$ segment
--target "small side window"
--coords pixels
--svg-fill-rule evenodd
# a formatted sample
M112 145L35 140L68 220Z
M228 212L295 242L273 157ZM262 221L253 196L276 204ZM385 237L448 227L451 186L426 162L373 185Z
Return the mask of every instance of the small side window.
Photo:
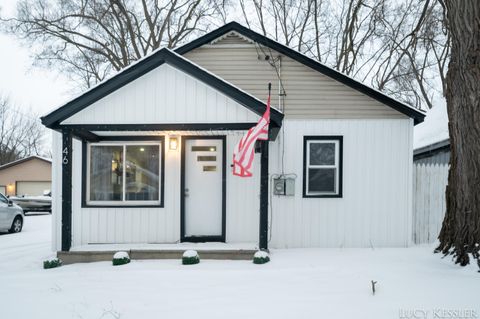
M342 197L342 174L343 136L304 136L304 163L303 186L303 197Z

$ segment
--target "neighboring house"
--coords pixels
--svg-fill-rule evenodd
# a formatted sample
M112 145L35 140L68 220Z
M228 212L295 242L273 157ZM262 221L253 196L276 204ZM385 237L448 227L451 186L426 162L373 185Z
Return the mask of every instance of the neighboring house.
M426 146L415 149L413 154L414 164L431 164L448 165L450 158L450 147L449 138L441 141L430 144Z
M89 249L89 244L135 244L215 241L235 245L252 242L260 248L408 246L412 237L412 146L413 126L423 121L423 113L264 36L233 22L207 34L173 51L165 48L156 51L42 118L43 124L54 130L53 147L53 178L54 250ZM231 170L233 148L250 127L254 126L266 109L267 83L273 83L270 141L260 143L254 162L254 177L248 178L233 177ZM275 194L272 185L275 178L288 178L286 185L288 196L278 195L284 185L275 181Z
M450 144L448 139L446 139L414 150L414 200L413 223L413 239L415 244L427 243L431 243L437 240L441 227L446 209L445 192L448 180L448 172L450 156Z
M31 156L29 157L14 161L0 166L0 193L8 196L37 195L42 195L45 190L50 190L51 188L52 160L50 159L38 156Z

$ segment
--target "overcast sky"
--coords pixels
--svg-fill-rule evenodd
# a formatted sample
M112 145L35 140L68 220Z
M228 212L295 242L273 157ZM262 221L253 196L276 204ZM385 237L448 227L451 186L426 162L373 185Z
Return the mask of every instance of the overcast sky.
M29 48L21 46L20 41L12 37L0 33L0 95L8 96L12 102L24 112L32 112L41 115L45 114L50 110L58 106L61 102L70 97L72 91L66 79L52 71L32 66L33 60L29 53ZM2 17L6 16L9 17L13 15L15 11L16 0L0 0L0 5Z

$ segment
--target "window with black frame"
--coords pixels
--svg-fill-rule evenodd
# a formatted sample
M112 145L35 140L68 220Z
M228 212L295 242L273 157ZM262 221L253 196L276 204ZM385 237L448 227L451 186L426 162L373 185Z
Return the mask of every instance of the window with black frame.
M343 140L343 136L304 136L304 159L303 190L303 197L342 197L342 168Z
M123 143L108 144L98 143L90 145L89 150L88 164L89 170L88 178L87 203L94 205L155 205L160 203L161 151L161 143Z

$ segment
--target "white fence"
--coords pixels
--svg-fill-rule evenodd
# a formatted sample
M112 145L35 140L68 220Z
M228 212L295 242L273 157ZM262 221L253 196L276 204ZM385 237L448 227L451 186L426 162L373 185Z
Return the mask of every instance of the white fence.
M415 244L428 243L434 242L437 238L441 228L445 211L445 190L448 178L448 164L414 164L413 172L414 194L413 223L413 240Z

